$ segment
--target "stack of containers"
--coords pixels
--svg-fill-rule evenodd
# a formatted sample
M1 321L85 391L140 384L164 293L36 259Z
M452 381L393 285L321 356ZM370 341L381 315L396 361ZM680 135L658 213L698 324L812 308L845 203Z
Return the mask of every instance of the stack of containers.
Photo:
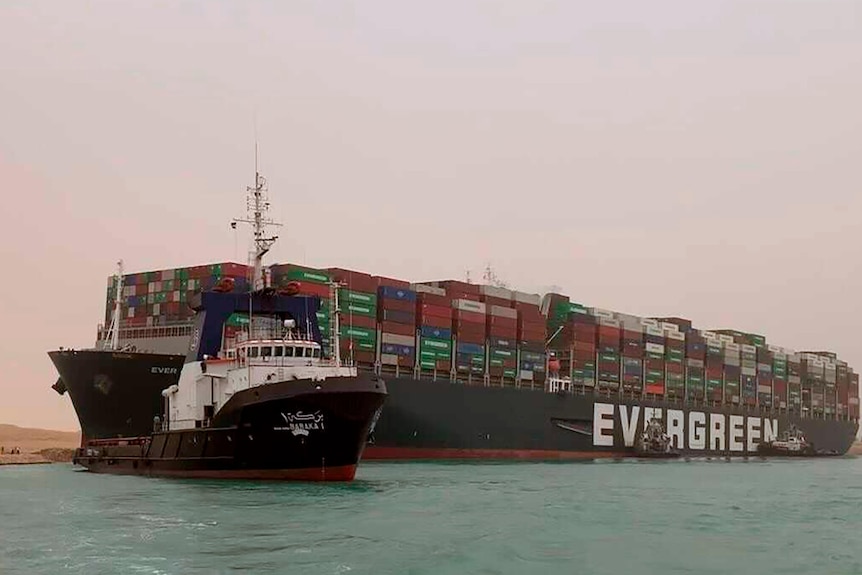
M378 282L372 275L339 268L329 268L328 271L334 281L344 284L343 288L339 289L339 306L341 310L339 339L341 343L341 353L344 358L351 359L358 364L367 365L374 364L376 357L377 329L377 297ZM318 318L322 329L326 327L323 340L328 344L329 333L331 329L331 320L328 299L326 305L322 305Z
M802 407L802 393L801 376L802 372L801 361L801 356L797 353L792 353L787 356L788 390L787 388L788 402L788 409L796 413L801 413Z
M673 323L661 323L665 336L665 378L666 396L670 398L685 398L685 383L684 364L686 341L685 335L679 331L679 327Z
M755 405L757 401L757 347L747 344L740 344L741 356L741 381L742 401L747 405Z
M773 372L774 355L772 351L766 347L756 347L757 375L757 403L762 406L771 408L772 404L774 379Z
M644 371L643 364L645 349L644 327L642 318L620 314L620 319L622 326L621 355L622 367L622 376L621 383L624 391L638 394L642 393L644 384L643 375Z
M378 277L377 304L380 337L379 342L380 356L380 363L384 365L414 368L416 361L416 292L409 288L409 283Z
M780 409L787 409L788 404L787 400L788 378L787 350L776 346L770 346L769 350L772 354L773 398L771 404L772 407Z
M723 343L724 361L724 401L728 404L738 404L740 400L741 366L741 348L739 344L733 342L733 337L722 334L719 336Z
M853 372L849 369L849 382L850 384L848 398L848 409L850 418L854 419L858 419L860 415L859 394L859 374Z
M517 346L516 351L518 355L513 366L505 360L503 366L503 375L507 378L516 378L518 374L518 364L521 360L520 356L527 354L525 360L535 363L544 358L545 343L547 336L545 319L540 310L540 297L535 294L517 292L512 292L512 305L517 313ZM492 346L500 347L499 339L495 343L492 339Z
M713 402L722 402L724 397L723 387L724 373L724 356L723 343L717 333L711 332L702 332L706 341L706 400Z
M518 311L512 307L513 297L513 292L503 288L493 286L481 285L480 290L480 300L486 307L486 332L488 343L488 372L490 376L497 378L502 377L505 370L515 370L517 363Z
M596 368L598 331L597 318L589 313L571 313L572 339L571 377L574 384L590 387L596 386Z
M837 376L837 358L833 356L825 360L824 386L825 414L827 418L834 417L837 412L837 392L836 388Z
M410 287L416 292L417 300L416 310L419 335L419 366L421 370L450 372L453 347L452 340L452 317L453 313L451 300L446 293L445 289L421 284L414 284Z
M818 416L822 414L824 410L824 385L825 363L817 354L807 353L800 353L801 365L802 389L802 409L810 415Z
M452 325L453 329L453 336L456 342L456 370L463 374L484 375L485 371L486 320L487 310L485 303L461 297L452 299L453 317ZM529 379L532 380L533 371L529 369ZM526 375L522 373L522 379L526 379Z
M292 264L278 264L270 267L271 281L273 286L277 288L285 287L289 283L293 283L298 289L299 295L313 295L327 301L330 297L330 286L331 276L327 270L314 268Z
M644 391L646 394L659 395L664 395L665 391L665 340L664 333L656 320L644 320L645 328L645 382Z
M839 417L845 420L848 416L849 390L849 370L846 362L838 361L836 371L836 392L837 398L836 411Z
M686 348L685 352L686 358L686 397L700 401L704 399L705 395L705 372L706 350L706 339L698 332L691 330L686 333Z
M621 324L614 316L613 312L592 307L589 311L597 318L598 328L598 343L597 347L598 359L598 387L609 389L618 389L620 385L621 363L620 359L621 343Z

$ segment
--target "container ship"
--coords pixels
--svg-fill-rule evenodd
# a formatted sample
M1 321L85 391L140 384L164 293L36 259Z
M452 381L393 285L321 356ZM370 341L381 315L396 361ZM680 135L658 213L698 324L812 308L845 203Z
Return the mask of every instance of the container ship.
M774 453L763 446L782 439L789 431L804 436L818 454L845 454L856 437L859 415L859 377L848 364L829 351L799 351L768 344L764 336L728 329L697 329L690 320L674 317L639 317L584 305L562 294L530 294L501 287L489 273L483 285L457 280L410 282L347 269L278 264L266 268L264 280L276 288L323 299L316 316L322 328L321 344L325 355L332 356L333 318L338 315L339 354L358 370L379 375L386 381L388 398L364 454L364 459L439 459L468 458L570 459L633 455L637 438L653 419L660 421L674 448L687 455L726 456ZM70 355L87 352L64 350L49 353L61 376L54 389L69 392L86 438L109 437L150 430L153 417L164 415L160 392L178 379L177 365L195 337L192 309L186 304L197 292L218 289L248 290L250 269L234 262L124 275L119 299L109 287L106 304L106 321L119 314L118 346L89 369L74 369L67 363ZM221 336L230 338L243 329L246 318L237 315L228 321ZM104 347L109 328L99 327L96 347Z

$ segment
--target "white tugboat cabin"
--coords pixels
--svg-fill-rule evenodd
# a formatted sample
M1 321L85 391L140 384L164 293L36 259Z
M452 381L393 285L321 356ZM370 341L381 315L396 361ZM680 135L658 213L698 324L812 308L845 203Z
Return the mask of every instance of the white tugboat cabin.
M188 363L184 365L178 384L165 389L162 393L166 400L166 427L171 430L207 427L214 414L236 393L250 388L292 380L305 380L322 381L331 377L355 377L357 373L356 367L341 365L339 356L332 359L323 358L321 345L295 332L293 320L285 320L283 335L278 337L271 333L262 335L258 328L253 338L242 332L222 350L219 358L205 358L201 361Z

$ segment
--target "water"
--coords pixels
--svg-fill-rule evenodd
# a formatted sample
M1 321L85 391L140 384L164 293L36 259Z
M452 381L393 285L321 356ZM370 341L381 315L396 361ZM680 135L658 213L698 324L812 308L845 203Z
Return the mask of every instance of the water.
M178 574L185 573L418 574L637 573L761 574L862 573L862 553L858 539L862 525L862 458L850 457L831 460L767 461L636 461L553 464L521 463L513 464L363 463L356 483L336 485L195 481L103 476L76 471L69 465L0 467L0 574Z

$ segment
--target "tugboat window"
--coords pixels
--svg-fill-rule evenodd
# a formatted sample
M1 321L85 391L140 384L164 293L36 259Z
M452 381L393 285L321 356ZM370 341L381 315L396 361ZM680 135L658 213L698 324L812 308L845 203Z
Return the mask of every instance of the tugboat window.
M274 349L274 356L277 357L281 357L283 354L283 350L284 350L283 346L275 346Z
M272 355L272 347L268 346L263 346L265 347L261 347L261 357L271 357Z
M305 357L312 357L312 349L308 347L306 347L305 350Z
M315 358L319 358L320 354L320 350L318 348L314 348L313 351L313 357Z
M285 347L285 357L294 357L294 348L290 346L286 346L288 347Z
M259 349L256 347L253 347L249 348L249 357L253 358L257 358L258 356Z

